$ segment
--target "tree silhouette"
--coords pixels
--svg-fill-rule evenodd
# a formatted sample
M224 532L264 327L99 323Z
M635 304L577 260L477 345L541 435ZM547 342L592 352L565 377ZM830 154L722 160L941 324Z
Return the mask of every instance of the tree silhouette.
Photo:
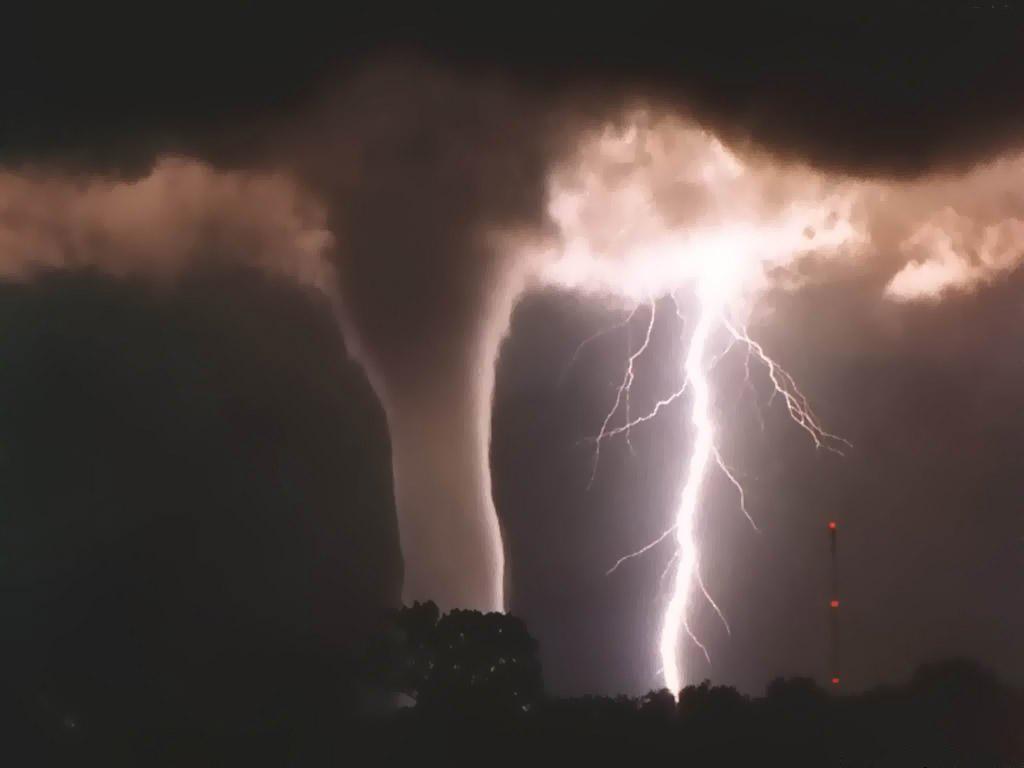
M409 694L421 711L489 714L527 712L537 703L543 692L542 678L537 645L521 620L506 614L456 610L441 616L434 602L420 603L401 609L396 621L397 648L392 651L393 672L391 678L397 691Z

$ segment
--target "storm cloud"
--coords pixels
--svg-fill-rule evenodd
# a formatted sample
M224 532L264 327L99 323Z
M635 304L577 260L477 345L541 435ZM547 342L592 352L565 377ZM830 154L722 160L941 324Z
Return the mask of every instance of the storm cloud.
M503 553L497 512L492 501L489 457L494 366L516 302L526 287L544 284L601 294L614 307L678 285L679 276L626 292L626 279L642 273L646 254L620 232L633 227L643 239L709 222L722 231L753 217L770 229L797 203L816 205L832 194L844 205L816 213L794 229L801 250L758 261L767 308L838 278L867 274L878 300L936 297L984 287L1011 273L1020 255L1019 143L1024 117L1016 94L1022 69L1009 26L950 16L915 36L913 24L880 26L867 18L796 26L783 15L766 25L657 25L631 18L603 28L554 14L539 26L533 18L510 20L503 33L448 26L429 44L427 26L389 37L377 25L333 40L310 19L263 23L237 60L224 62L221 28L209 26L191 57L159 44L89 42L100 51L82 72L36 67L37 88L10 90L5 102L24 117L4 123L0 262L9 275L24 280L42 269L93 266L113 276L178 274L222 258L312 285L329 298L343 323L348 351L364 365L387 412L408 599L434 598L444 606L504 607ZM637 107L663 117L669 150L653 162L642 125L617 161L598 167L606 197L590 196L584 270L557 270L566 252L566 221L551 205L558 182L592 168L578 154L592 136L628 134ZM710 147L743 171L719 190L729 205L752 203L725 216L698 173ZM836 222L849 224L848 234L830 251L821 241ZM622 204L626 181L636 193L632 209ZM669 135L681 125L692 152Z

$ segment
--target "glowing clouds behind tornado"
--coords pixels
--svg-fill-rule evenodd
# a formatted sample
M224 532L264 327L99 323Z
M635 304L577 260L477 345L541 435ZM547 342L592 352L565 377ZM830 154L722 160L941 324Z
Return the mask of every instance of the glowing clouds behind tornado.
M890 277L884 295L895 300L934 298L947 291L970 290L1017 266L1024 255L1024 155L1010 155L983 163L964 173L936 173L909 180L863 178L824 172L804 165L780 162L764 153L731 151L713 134L691 120L669 113L636 109L599 128L583 131L575 149L554 167L549 178L549 214L559 234L546 251L540 279L566 288L642 301L692 283L709 268L736 271L742 284L732 301L750 303L768 288L797 289L814 275L804 267L839 258L883 265Z
M550 179L549 213L560 234L541 273L542 280L571 289L622 296L640 302L694 282L709 271L734 274L739 282L734 300L755 293L766 285L768 273L806 254L825 251L833 254L858 242L862 236L854 220L854 183L829 177L802 167L779 168L768 163L746 163L698 125L673 116L653 117L647 112L635 112L619 124L585 134L578 150L554 170Z
M0 274L8 278L27 279L44 270L71 268L95 269L116 277L141 276L158 280L171 280L188 269L219 263L247 265L322 290L331 290L334 269L326 256L333 239L326 227L326 211L316 197L282 174L219 171L201 161L181 158L162 158L140 179L123 179L105 175L75 176L36 171L0 172Z
M1024 256L1024 156L1012 155L981 164L964 175L938 174L900 185L892 185L878 203L875 219L880 236L879 247L891 246L895 233L901 234L896 245L904 264L887 285L886 294L896 300L939 299L945 292L971 290L988 283L1016 267Z

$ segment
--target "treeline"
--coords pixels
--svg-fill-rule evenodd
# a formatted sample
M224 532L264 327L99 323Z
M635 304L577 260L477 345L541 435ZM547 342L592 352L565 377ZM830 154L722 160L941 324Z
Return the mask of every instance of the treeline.
M907 683L850 695L826 691L810 678L775 679L758 698L707 681L686 687L677 699L666 689L641 696L561 698L544 696L535 645L521 621L509 616L458 611L438 618L436 606L429 604L403 609L396 626L390 668L400 673L390 681L407 706L370 729L370 741L395 761L428 754L459 764L472 764L486 754L496 761L522 762L560 756L571 765L636 765L653 759L671 765L728 766L784 765L789 766L924 766L999 767L1024 765L1024 693L1003 685L991 672L968 660L952 660L921 666Z
M811 679L775 679L760 697L745 696L733 688L704 682L684 689L678 701L665 689L639 697L545 698L529 711L512 717L493 717L479 709L439 711L421 707L409 708L373 728L369 743L379 744L394 763L423 754L439 755L454 765L474 765L474 757L491 751L497 759L515 763L557 757L571 765L633 765L722 766L893 767L1007 768L1024 764L1024 696L1000 684L992 675L971 662L954 660L921 667L907 685L882 687L862 694L838 695L825 691Z
M429 602L402 609L391 627L344 663L326 665L338 695L310 697L301 708L274 706L274 691L267 691L267 706L261 709L247 701L215 718L194 718L191 712L150 708L155 717L71 720L36 704L8 700L4 723L35 739L34 758L18 765L278 765L282 766L407 765L412 761L433 765L501 765L556 760L567 765L785 766L846 767L948 766L1005 768L1024 765L1024 694L1001 683L993 674L969 660L952 660L921 667L905 685L883 687L859 694L837 694L806 678L776 679L756 698L707 681L684 689L678 699L665 689L640 696L562 698L545 695L537 645L521 620L504 614L455 611L441 616L436 606ZM280 679L286 670L277 669L267 679ZM205 691L191 692L199 704Z

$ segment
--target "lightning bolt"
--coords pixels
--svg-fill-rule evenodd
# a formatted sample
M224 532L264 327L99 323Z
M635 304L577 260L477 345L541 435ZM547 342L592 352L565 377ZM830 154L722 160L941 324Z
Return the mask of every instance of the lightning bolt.
M755 530L759 530L747 507L743 485L723 458L717 445L711 379L715 367L737 344L745 348L745 384L753 392L750 380L750 359L762 363L772 387L772 398L781 398L791 419L808 434L817 448L840 453L851 443L825 429L792 376L768 355L761 344L751 338L745 327L727 316L733 288L729 271L708 270L696 284L697 320L690 335L682 368L683 383L676 391L656 402L649 412L632 419L627 411L625 424L609 427L616 413L629 396L629 391L635 379L635 363L649 347L655 320L655 302L649 303L650 315L643 344L629 358L612 407L606 415L595 441L594 459L589 488L596 474L602 441L621 435L628 437L630 430L657 417L662 411L689 392L691 396L689 415L692 444L678 505L671 526L646 545L618 559L607 572L609 576L627 561L640 557L666 541L674 538L675 550L662 575L662 581L670 578L670 596L663 616L658 645L663 683L673 694L679 692L687 680L679 657L683 633L710 661L710 652L690 628L689 617L693 596L697 589L730 633L730 626L723 612L706 587L701 572L700 549L696 531L702 493L711 469L716 467L737 491L739 509ZM718 331L725 331L729 340L725 349L713 355L708 348ZM683 317L676 303L677 316Z
M680 634L684 630L710 661L708 650L695 636L687 622L693 582L704 583L699 574L699 551L695 534L695 524L700 496L710 463L716 453L709 381L706 372L705 355L715 318L723 310L709 280L702 280L697 289L699 312L684 362L684 380L691 383L692 397L690 419L694 428L692 448L674 528L678 556L673 579L673 592L664 614L659 643L663 679L667 688L675 694L682 688L683 678L679 657Z
M618 330L625 328L629 328L632 321L641 307L641 305L636 305L625 319L611 326L598 331L586 338L578 344L573 354L562 370L558 380L560 386L564 383L574 365L576 364L585 348L604 337Z
M745 328L733 324L723 317L723 324L735 340L743 343L766 367L773 387L773 398L777 395L782 397L792 420L809 434L817 448L821 448L842 455L841 445L852 449L852 443L825 430L811 407L805 395L801 392L792 376L767 355L759 343L750 338Z
M550 176L548 213L560 231L560 241L544 251L543 280L564 288L626 298L647 321L642 344L628 349L625 368L596 437L586 439L593 452L587 488L592 488L608 440L623 436L632 451L631 432L656 418L683 413L691 446L682 462L679 497L662 532L655 539L611 564L609 575L656 548L674 545L662 581L667 595L657 643L665 685L676 694L687 680L680 646L687 638L710 659L709 648L693 633L690 614L695 596L702 597L729 630L727 618L704 583L697 523L709 478L718 471L737 494L738 510L757 531L740 474L731 467L716 438L715 365L739 352L744 352L741 396L752 396L757 423L766 431L758 390L771 386L767 406L780 405L817 448L842 454L849 443L826 429L797 383L748 332L743 322L760 294L781 276L795 286L803 284L798 270L789 276L789 268L800 258L855 254L871 242L870 229L854 214L863 203L869 208L882 189L783 164L776 167L762 159L749 164L705 129L681 119L665 119L641 110L629 114L625 125L611 124L581 144L579 152ZM643 414L630 394L642 357L650 347L660 300L676 300L672 290L684 286L694 294L685 319L677 302L675 310L683 322L679 388L658 400ZM672 177L705 192L707 205L699 217L676 219L675 185L665 191L663 170L672 168ZM775 184L786 179L785 205L761 205L779 194ZM750 374L754 367L765 371L756 388ZM640 326L640 315L624 321L628 330Z
M609 437L609 424L621 405L628 400L631 387L635 379L634 365L647 349L650 343L656 318L656 304L652 299L649 303L649 318L643 342L639 348L628 357L626 370L617 391L615 400L612 407L607 414L595 440L595 448L591 474L587 484L587 490L591 488L595 479L600 458L600 453L602 442ZM616 433L625 432L628 440L628 431L631 427L628 415L625 428Z

